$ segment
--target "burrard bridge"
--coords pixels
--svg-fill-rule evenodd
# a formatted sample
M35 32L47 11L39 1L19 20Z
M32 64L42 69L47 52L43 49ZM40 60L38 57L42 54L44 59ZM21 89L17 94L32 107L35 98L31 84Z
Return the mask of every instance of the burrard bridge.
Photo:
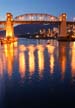
M59 30L59 36L66 36L67 30L67 25L75 25L75 22L71 21L67 21L66 18L67 17L66 13L62 13L59 17L57 17L47 14L36 14L38 13L32 14L26 14L18 16L14 18L13 19L13 15L10 13L6 13L6 20L4 21L0 21L0 25L4 25L4 28L0 28L6 30L6 37L10 36L10 37L14 36L14 25L17 24L58 24Z

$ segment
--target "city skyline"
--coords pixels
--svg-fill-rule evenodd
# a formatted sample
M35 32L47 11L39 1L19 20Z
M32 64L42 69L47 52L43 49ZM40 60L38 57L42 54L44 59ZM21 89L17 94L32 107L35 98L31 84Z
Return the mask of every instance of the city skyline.
M55 16L59 16L61 13L66 13L67 15L67 19L72 20L73 20L73 19L75 16L74 10L75 8L74 3L75 5L75 1L72 2L71 0L66 0L68 1L64 0L63 1L59 0L55 1L51 0L45 0L47 1L39 0L31 0L33 1L27 0L20 0L22 1L18 0L19 1L15 0L17 1L13 0L12 1L6 0L1 0L0 3L0 20L4 20L5 19L5 15L7 12L11 12L13 15L15 17L19 15L21 15L27 13L47 13Z

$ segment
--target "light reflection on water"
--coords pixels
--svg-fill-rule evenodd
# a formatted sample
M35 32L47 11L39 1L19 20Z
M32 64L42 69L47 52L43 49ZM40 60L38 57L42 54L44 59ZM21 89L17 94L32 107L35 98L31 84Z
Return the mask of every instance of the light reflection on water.
M54 52L55 46L50 45L46 45L46 46L48 50L48 52L50 56L50 68L51 70L50 69L51 75L53 73L54 69Z
M39 76L42 77L44 68L44 46L42 45L37 45L38 53L37 51L38 59L38 64Z
M46 83L50 86L52 79L50 78L53 78L53 82L54 81L56 80L55 84L54 82L52 84L55 85L59 81L55 79L59 79L60 84L62 80L67 82L67 80L74 83L75 75L75 42L58 42L55 40L51 40L50 43L47 43L47 40L33 40L23 39L19 39L19 40L18 44L17 42L13 44L13 43L11 44L0 46L0 78L1 82L0 83L4 80L6 80L6 82L10 82L12 81L11 85L16 85L17 82L21 82L21 81L29 83L26 81L31 80L29 81L35 82L36 80L41 81L41 80L45 80L45 82L42 82L43 84ZM3 85L1 83L0 91L2 91L5 86L4 82ZM48 85L42 85L43 88L47 89L44 87ZM54 89L51 87L49 87L50 90ZM7 84L9 87L9 83L7 83L6 86L7 88ZM16 83L14 83L15 81L16 79ZM14 90L13 86L12 89ZM27 78L28 80L26 80ZM25 86L24 84L23 86ZM1 92L0 93L1 95Z
M34 73L35 69L35 60L34 55L35 47L33 45L29 45L28 48L28 57L29 69L30 75L31 77Z
M46 67L45 68L45 64L49 65L49 68L51 69L47 70L51 73L49 74L53 74L55 66L56 66L55 60L59 60L57 61L56 61L58 64L58 69L60 66L61 70L61 74L63 79L64 79L64 77L67 65L68 59L67 59L69 56L70 60L71 71L73 78L75 75L75 65L74 67L75 61L75 42L69 43L63 42L51 41L51 43L49 44L47 44L47 40L31 40L27 40L24 42L25 39L20 39L21 43L18 44L18 46L16 42L14 47L13 43L11 44L0 46L0 76L2 77L4 73L8 72L7 73L9 77L12 77L14 65L14 61L15 62L18 64L19 72L21 76L21 78L24 78L25 76L26 71L28 71L25 69L29 68L28 69L31 77L35 72L36 71L35 68L37 64L39 74L39 77L43 76L44 71ZM37 56L37 63L36 63L35 59L36 59ZM67 49L68 47L68 51L67 53ZM30 43L28 42L30 41Z
M62 74L61 72L62 76L61 74L62 78L63 79L64 79L66 68L66 60L67 56L66 58L67 54L66 56L67 51L66 53L67 48L66 50L67 45L66 47L67 44L64 42L63 43L59 42L59 61L61 69Z
M72 77L75 78L75 41L73 44L72 42L72 46L71 57L71 65Z
M25 61L25 56L23 52L20 52L19 55L19 71L22 79L23 78L25 77L26 66Z

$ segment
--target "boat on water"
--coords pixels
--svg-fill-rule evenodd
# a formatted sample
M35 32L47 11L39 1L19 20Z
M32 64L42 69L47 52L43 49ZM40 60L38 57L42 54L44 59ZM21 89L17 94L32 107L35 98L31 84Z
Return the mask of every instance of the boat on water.
M9 44L17 41L19 39L15 37L7 37L5 38L1 38L0 41L1 45L5 44Z

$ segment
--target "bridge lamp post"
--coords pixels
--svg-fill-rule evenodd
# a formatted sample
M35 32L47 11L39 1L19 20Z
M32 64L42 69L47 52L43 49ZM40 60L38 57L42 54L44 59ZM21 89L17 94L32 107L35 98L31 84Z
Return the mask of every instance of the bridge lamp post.
M13 37L14 36L14 32L13 21L13 17L11 13L7 13L6 16L6 37Z

